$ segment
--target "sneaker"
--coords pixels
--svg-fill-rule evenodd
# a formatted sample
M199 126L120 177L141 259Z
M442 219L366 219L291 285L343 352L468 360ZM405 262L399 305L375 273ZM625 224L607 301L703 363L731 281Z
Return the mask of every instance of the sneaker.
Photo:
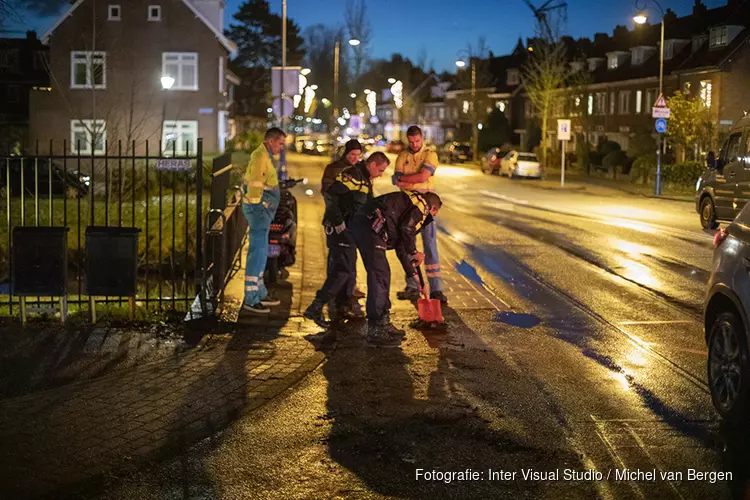
M270 309L261 303L257 303L251 305L247 304L243 304L242 308L247 311L254 314L270 314Z
M369 329L366 338L366 342L367 346L376 347L393 348L401 346L402 340L400 337L389 334L385 328L381 326L377 326Z
M281 301L272 295L268 295L268 296L260 301L261 304L268 307L273 306L277 306L281 304Z
M305 318L312 320L319 326L323 328L330 328L330 322L325 319L323 312L323 307L324 303L316 298L303 314Z
M448 301L447 297L444 295L442 291L438 290L430 293L430 299L434 299L438 300L442 303L441 304L445 305L449 302Z
M419 289L407 287L405 290L397 292L397 298L400 300L418 300L421 296Z

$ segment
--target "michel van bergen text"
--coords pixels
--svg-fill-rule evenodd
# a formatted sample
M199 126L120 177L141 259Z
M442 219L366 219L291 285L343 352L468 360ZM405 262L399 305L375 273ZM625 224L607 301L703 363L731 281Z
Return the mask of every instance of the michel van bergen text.
M420 468L415 471L415 479L419 481L436 481L448 483L456 481L629 481L646 482L669 481L696 481L713 483L732 480L732 472L701 471L696 469L689 469L678 471L663 471L655 469L612 469L600 470L588 469L584 470L568 469L538 470L534 469L506 470L499 470L491 469L481 470L467 469L459 471L453 471L429 470Z

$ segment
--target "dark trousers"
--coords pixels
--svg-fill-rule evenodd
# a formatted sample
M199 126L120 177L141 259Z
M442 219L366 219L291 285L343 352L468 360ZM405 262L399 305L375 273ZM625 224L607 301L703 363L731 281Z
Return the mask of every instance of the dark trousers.
M372 230L371 222L365 215L355 215L351 221L351 229L367 273L367 289L366 310L368 322L372 324L381 324L389 322L389 312L391 305L389 294L391 273L386 254L387 247L386 241Z
M329 249L327 278L322 287L317 293L316 298L326 303L335 298L337 305L345 305L350 301L356 282L356 257L357 248L351 232L348 229L339 234L333 233L327 236L327 245Z

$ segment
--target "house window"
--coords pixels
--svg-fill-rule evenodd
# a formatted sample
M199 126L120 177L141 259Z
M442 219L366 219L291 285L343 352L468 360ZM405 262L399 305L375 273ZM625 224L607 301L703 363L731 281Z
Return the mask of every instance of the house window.
M608 69L616 69L618 66L618 56L615 54L611 54L613 55L608 55Z
M718 47L723 46L727 44L728 36L728 30L727 26L722 26L724 27L712 28L710 31L710 42L709 44L710 48Z
M655 103L656 99L656 89L647 89L645 103L646 109L652 108Z
M11 104L15 104L20 102L20 90L18 86L14 85L9 85L7 88L7 102Z
M630 91L620 91L619 96L619 114L629 114L630 96Z
M106 88L106 52L97 52L73 51L71 54L71 88L76 89L87 89L89 88L102 89Z
M701 35L694 37L692 41L692 51L693 53L700 49L701 46L707 41L708 37L707 35Z
M674 54L674 41L672 40L668 40L665 42L664 51L664 60L669 60L673 58Z
M219 59L219 65L218 69L219 73L219 91L223 93L224 91L225 93L226 86L225 77L224 58L220 56Z
M643 63L644 55L644 51L642 48L638 48L633 50L632 55L632 61L633 65L637 66Z
M439 108L439 116L440 120L443 120L445 117L445 109L446 108L443 107Z
M520 83L520 73L518 69L509 69L511 70L507 70L507 85L519 85Z
M164 150L164 154L176 154L180 155L193 154L197 153L198 121L164 121L163 125L162 142Z
M615 113L615 102L616 104L615 93L613 92L611 93L610 94L610 115L614 115Z
M637 90L636 93L635 114L640 114L642 110L642 99L643 95L641 90Z
M108 20L111 21L120 21L121 19L121 9L120 5L109 5L108 8Z
M597 61L594 59L589 59L588 62L588 70L591 72L595 71L597 68Z
M711 106L712 88L712 84L710 80L700 81L700 97L705 107L710 108Z
M106 134L106 124L105 120L71 120L71 151L74 153L95 154L96 155L105 153Z
M469 101L465 100L464 100L462 104L462 111L465 115L466 114L469 112L470 104L469 106Z
M198 53L191 53L164 52L163 59L162 75L169 76L176 80L171 90L198 90Z
M596 104L595 111L597 115L602 115L606 114L606 92L598 92L596 95Z
M534 114L535 109L534 104L530 101L527 100L525 103L525 117L532 117Z
M148 18L147 16L148 21L161 21L161 6L159 5L149 5L148 8Z
M587 105L587 112L588 116L593 114L594 106L594 96L590 94L589 96L588 94Z
M495 105L497 109L501 111L501 112L505 112L506 106L506 105L505 101L496 101Z

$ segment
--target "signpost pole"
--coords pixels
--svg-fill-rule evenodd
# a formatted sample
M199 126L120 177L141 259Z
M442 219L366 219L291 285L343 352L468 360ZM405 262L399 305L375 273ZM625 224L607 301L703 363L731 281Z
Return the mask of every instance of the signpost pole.
M561 169L561 187L564 187L565 183L565 161L566 145L566 141L562 139L561 143L562 147L561 156L562 160L561 161L562 166Z

